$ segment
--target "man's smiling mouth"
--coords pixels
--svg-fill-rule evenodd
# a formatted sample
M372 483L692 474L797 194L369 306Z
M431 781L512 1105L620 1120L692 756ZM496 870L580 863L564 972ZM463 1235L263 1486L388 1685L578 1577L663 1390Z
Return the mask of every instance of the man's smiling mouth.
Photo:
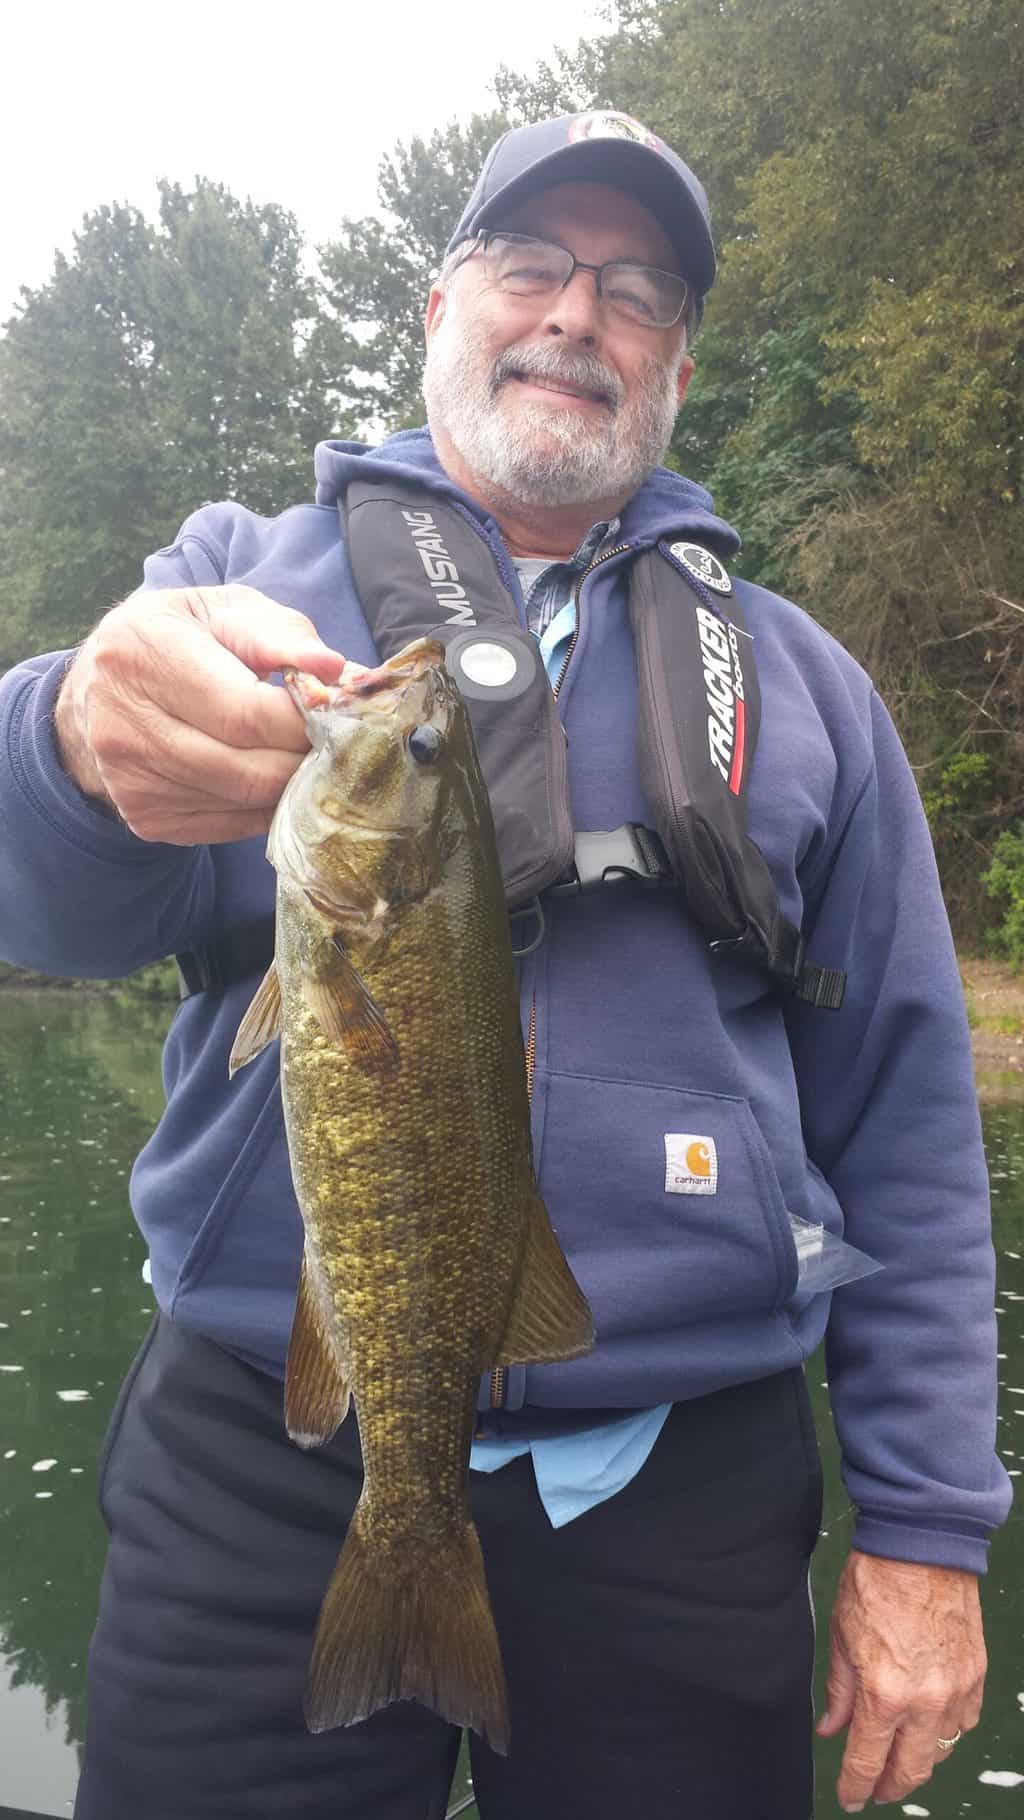
M588 402L610 407L612 402L607 393L591 389L575 384L567 379L543 376L521 371L515 371L508 376L513 380L549 391L557 395L566 395Z

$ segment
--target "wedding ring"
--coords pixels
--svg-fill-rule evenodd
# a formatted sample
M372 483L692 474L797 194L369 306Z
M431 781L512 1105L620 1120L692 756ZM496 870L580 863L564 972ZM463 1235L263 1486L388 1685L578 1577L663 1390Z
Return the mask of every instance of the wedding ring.
M954 1735L949 1738L937 1738L938 1747L944 1750L951 1750L961 1738L962 1734L962 1730L958 1728Z

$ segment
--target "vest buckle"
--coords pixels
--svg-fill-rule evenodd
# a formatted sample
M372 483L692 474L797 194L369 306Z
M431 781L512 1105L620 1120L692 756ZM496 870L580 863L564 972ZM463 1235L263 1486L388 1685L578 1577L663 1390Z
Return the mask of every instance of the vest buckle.
M656 832L639 824L627 823L615 830L577 832L574 841L574 867L572 876L549 887L552 896L590 894L608 884L616 884L628 879L650 887L673 883L674 879L663 844Z

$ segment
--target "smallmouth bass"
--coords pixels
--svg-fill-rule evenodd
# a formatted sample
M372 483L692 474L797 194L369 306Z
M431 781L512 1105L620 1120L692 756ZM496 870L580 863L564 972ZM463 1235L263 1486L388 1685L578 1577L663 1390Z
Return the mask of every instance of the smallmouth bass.
M310 1730L354 1723L395 1700L415 1698L452 1723L476 1728L498 1752L508 1750L507 1695L480 1547L468 1506L467 1481L479 1375L499 1365L571 1359L593 1345L591 1313L558 1245L534 1177L524 1054L505 902L490 810L467 712L437 644L420 639L379 667L331 688L307 676L285 678L314 748L293 776L276 811L266 851L278 874L275 959L240 1027L231 1058L232 1073L280 1034L282 1095L292 1173L305 1231L304 1255L287 1364L284 1417L290 1437L305 1448L330 1440L355 1398L364 1463L363 1489L320 1612L305 1702Z

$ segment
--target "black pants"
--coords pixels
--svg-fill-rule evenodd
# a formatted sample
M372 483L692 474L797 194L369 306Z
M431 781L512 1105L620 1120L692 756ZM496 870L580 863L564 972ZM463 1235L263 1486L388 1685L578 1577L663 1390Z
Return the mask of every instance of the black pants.
M812 1811L811 1698L813 1635L807 1568L821 1518L820 1465L803 1373L796 1370L675 1407L645 1467L621 1493L556 1531L539 1504L528 1457L470 1482L510 1692L512 1747L507 1761L472 1739L478 1811L491 1820L806 1820ZM356 1726L310 1737L300 1708L317 1611L362 1481L357 1429L350 1418L328 1448L304 1455L284 1436L281 1385L160 1318L130 1372L111 1424L101 1470L101 1505L112 1536L90 1659L88 1739L75 1820L442 1820L459 1734L413 1702L395 1706Z

